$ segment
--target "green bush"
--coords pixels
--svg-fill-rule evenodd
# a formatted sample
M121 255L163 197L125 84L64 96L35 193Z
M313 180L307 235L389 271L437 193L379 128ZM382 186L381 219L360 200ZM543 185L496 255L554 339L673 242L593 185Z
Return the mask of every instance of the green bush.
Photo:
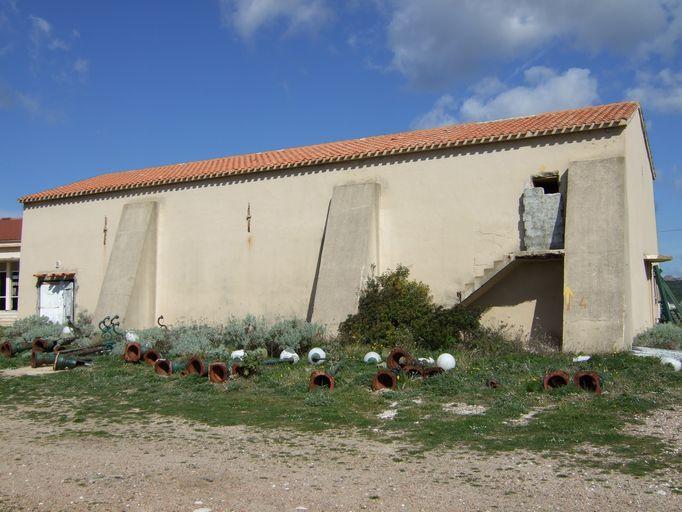
M673 350L682 350L682 326L670 323L659 324L639 334L635 339L635 345Z
M243 318L231 318L225 324L211 325L197 322L186 324L171 325L167 330L157 327L136 331L140 341L147 343L162 354L172 357L191 354L200 354L213 357L224 357L235 349L244 349L248 351L260 350L271 356L276 356L286 347L301 353L314 345L322 344L324 340L324 327L318 324L310 323L300 319L281 319L270 323L265 318L248 315ZM123 353L124 339L119 337L115 343L113 353L119 355Z
M57 337L61 335L63 328L61 324L52 323L47 317L42 317L35 315L16 320L11 326L6 329L5 335L7 339L16 340L32 341L38 337L44 338L53 337Z
M434 304L428 285L421 282L409 279L409 268L400 265L394 270L389 270L382 274L368 278L360 296L357 314L350 315L339 325L339 336L346 341L386 346L396 344L396 340L411 340L420 347L435 349L462 342L479 329L481 315L484 310L456 305L448 308Z

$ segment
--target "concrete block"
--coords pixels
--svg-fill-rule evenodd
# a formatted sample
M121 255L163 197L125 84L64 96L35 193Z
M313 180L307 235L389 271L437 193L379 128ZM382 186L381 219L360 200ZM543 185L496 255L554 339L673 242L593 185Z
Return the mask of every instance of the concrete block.
M626 249L625 172L625 160L621 157L607 159L572 162L568 170L565 240L563 333L563 350L569 352L592 353L628 350L632 342L625 339L626 281L627 253Z
M564 249L563 203L560 193L546 194L541 187L533 187L525 190L523 194L523 209L524 243L525 249L531 251L537 250Z
M122 326L128 328L141 328L153 326L155 321L156 305L157 206L156 201L124 204L104 279L101 288L95 314L95 322L106 316L120 315Z
M378 236L380 185L375 183L364 183L334 187L328 215L312 312L312 320L326 325L331 332L335 332L339 323L349 315L357 311L359 293L373 266L379 264Z

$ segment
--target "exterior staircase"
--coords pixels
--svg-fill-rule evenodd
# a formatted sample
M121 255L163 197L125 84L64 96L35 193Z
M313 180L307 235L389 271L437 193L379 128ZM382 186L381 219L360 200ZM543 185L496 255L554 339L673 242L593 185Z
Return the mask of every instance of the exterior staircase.
M475 276L473 280L465 285L464 289L459 295L460 303L465 304L472 302L479 297L493 285L500 280L514 268L516 263L520 261L543 259L563 258L564 253L564 249L553 250L531 251L522 251L508 254L496 260L481 273Z

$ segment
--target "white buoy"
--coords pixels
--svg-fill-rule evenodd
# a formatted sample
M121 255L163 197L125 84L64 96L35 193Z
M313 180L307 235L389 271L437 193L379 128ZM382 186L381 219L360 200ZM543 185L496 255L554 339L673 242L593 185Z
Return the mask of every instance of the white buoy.
M293 359L293 363L296 364L299 360L300 359L297 353L293 351L287 350L289 349L284 349L280 354L280 358L281 360L286 359L288 360Z
M661 363L665 365L670 365L675 370L673 371L678 371L682 370L682 362L679 360L672 357L662 357L660 360Z
M317 364L323 362L326 358L326 354L324 350L318 347L316 347L311 349L308 353L308 360L310 364Z
M131 331L127 331L125 335L125 338L126 342L131 343L139 341L139 337L135 332Z
M432 357L427 357L429 358L420 357L422 358L418 358L418 361L424 364L428 364L433 365L435 361L434 360Z
M377 364L381 362L381 356L376 352L371 351L367 353L366 353L363 359L364 362L368 364Z
M62 335L65 336L69 336L73 335L73 331L69 326L65 326L62 331Z
M230 358L234 361L241 362L245 356L245 350L241 349L240 350L236 350L232 352L231 351Z
M454 369L456 365L456 360L451 354L447 353L442 353L444 354L439 355L436 362L436 365L446 371Z

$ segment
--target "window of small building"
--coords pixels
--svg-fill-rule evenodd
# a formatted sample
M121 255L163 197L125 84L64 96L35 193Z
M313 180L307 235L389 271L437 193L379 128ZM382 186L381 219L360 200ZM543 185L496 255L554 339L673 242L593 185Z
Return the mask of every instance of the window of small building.
M0 311L18 311L19 271L19 262L13 261L0 262Z
M553 175L551 176L534 176L532 179L533 186L537 188L542 188L545 194L554 194L559 193L559 175Z

